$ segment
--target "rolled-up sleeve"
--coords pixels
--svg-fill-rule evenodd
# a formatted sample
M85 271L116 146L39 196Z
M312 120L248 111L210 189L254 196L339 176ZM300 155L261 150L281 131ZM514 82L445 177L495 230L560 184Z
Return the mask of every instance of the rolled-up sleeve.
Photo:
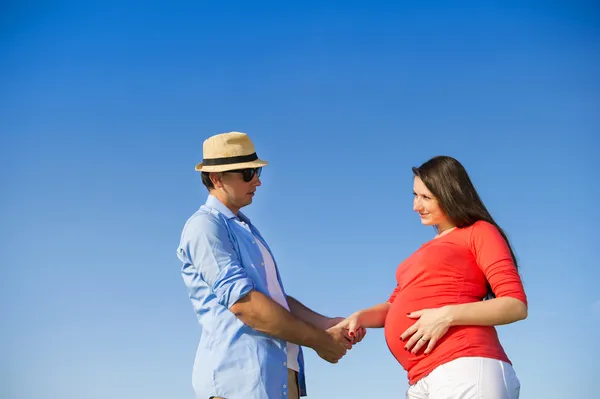
M512 258L509 246L496 227L489 223L483 221L479 221L473 225L470 240L471 249L475 256L477 263L485 275L496 297L512 297L520 300L527 305L527 297L524 290L522 281L516 268Z
M187 258L190 265L194 267L198 275L211 289L217 298L218 303L229 308L254 288L254 283L248 276L239 259L228 234L225 222L210 214L200 214L189 221L183 233L179 253Z

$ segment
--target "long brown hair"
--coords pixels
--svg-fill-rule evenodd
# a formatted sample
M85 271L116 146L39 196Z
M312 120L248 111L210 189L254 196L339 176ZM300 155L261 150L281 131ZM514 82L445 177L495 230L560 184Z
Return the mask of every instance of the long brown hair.
M518 269L517 260L511 245L505 233L494 220L478 194L466 170L460 162L450 156L436 156L419 166L412 168L415 177L419 177L432 194L436 197L441 209L452 223L459 228L467 227L481 220L488 222L496 227L508 245L514 265ZM488 297L493 299L494 295L488 283Z

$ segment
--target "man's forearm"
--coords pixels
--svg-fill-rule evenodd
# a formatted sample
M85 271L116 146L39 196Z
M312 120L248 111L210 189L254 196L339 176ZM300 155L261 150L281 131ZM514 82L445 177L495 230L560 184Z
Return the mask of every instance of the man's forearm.
M291 296L287 296L287 301L290 308L291 313L296 317L320 329L324 330L332 326L329 325L330 318L322 315L314 311L307 307Z
M240 320L249 326L258 331L280 339L300 345L313 348L318 347L321 342L328 339L327 334L321 329L295 316L270 298L259 292L253 290L248 294L233 305L230 309Z

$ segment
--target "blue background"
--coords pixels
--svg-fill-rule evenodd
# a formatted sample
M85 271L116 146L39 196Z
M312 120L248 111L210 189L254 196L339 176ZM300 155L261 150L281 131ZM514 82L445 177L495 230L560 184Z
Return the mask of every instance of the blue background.
M181 279L175 251L184 221L205 201L206 191L193 167L202 157L202 143L209 135L234 130L249 133L261 157L269 161L253 205L245 209L274 249L287 290L313 309L331 316L343 316L385 300L393 289L396 265L433 235L412 210L412 168L437 154L453 155L465 165L487 206L510 237L518 256L530 306L529 319L498 330L522 383L522 398L590 397L598 375L593 371L600 353L600 270L598 261L600 81L600 8L591 1L527 2L235 2L231 1L156 2L9 2L0 6L0 234L2 337L0 341L0 397L62 399L192 399L191 372L199 330ZM306 351L309 398L404 398L406 375L387 349L381 330L374 330L335 367L324 362L311 350Z

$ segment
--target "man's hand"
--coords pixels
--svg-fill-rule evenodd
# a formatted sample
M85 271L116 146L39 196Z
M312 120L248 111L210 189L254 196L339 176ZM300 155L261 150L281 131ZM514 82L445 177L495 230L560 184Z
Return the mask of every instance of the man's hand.
M348 331L339 325L336 325L326 330L326 331L335 341L341 343L347 350L352 349L352 338L348 335Z
M351 340L344 329L336 326L326 329L327 338L321 342L318 346L314 348L318 355L325 360L331 363L336 363L346 354L347 350L352 348Z

